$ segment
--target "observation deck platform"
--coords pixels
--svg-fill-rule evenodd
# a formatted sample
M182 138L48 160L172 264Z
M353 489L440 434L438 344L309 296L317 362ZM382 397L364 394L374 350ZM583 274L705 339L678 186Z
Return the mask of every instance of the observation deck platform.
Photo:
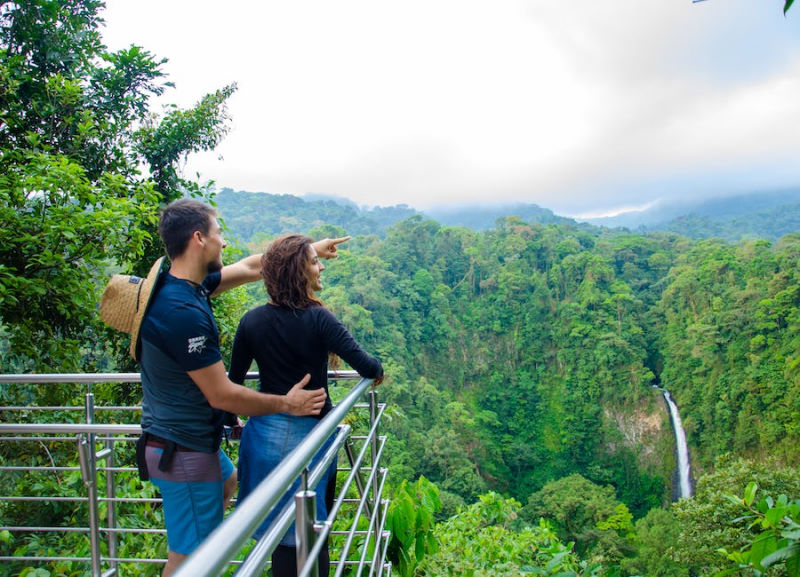
M160 497L152 484L140 482L135 464L135 442L140 433L140 406L111 402L122 398L141 399L139 373L72 374L0 375L0 438L0 563L3 574L16 575L27 568L95 577L122 575L159 575L167 552ZM247 576L264 574L270 563L271 554L293 521L297 521L298 576L317 576L316 557L327 538L330 546L331 575L391 575L391 564L386 557L390 534L384 527L389 501L383 496L387 469L380 466L386 440L378 430L386 405L379 402L372 379L362 379L353 371L331 371L328 375L335 407L312 431L250 495L246 506L232 508L220 525L173 575L177 577ZM336 500L325 523L316 520L313 493L321 475L338 455ZM254 532L298 478L302 486L259 541L251 539ZM310 468L311 459L333 433L336 441L317 466ZM235 462L236 442L223 447ZM71 399L65 404L46 405L47 399ZM248 373L248 379L258 379L257 373Z

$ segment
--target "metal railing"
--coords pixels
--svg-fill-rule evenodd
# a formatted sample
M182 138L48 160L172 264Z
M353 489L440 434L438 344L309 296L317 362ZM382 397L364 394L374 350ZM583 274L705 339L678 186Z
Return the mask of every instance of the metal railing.
M136 575L167 560L162 557L133 557L126 543L144 539L152 551L156 546L152 541L159 538L161 555L166 553L164 530L156 512L161 503L151 484L141 484L132 458L133 445L140 432L136 406L96 406L93 386L139 382L139 373L97 374L0 375L0 386L25 385L79 384L86 387L83 406L31 406L26 403L0 407L0 497L6 509L15 508L12 521L26 516L22 508L63 508L55 516L61 524L43 525L9 524L5 513L0 519L0 538L26 543L55 534L61 536L65 549L53 552L46 546L44 554L0 555L0 564L14 563L41 566L47 563L89 566L85 575L104 577L124 574L128 565ZM326 540L330 540L331 566L336 575L389 575L392 565L385 560L389 535L384 526L388 501L382 497L387 470L379 467L386 438L379 435L379 423L386 406L379 403L371 379L361 379L283 462L248 498L247 507L237 507L176 572L177 577L231 574L245 576L261 574L286 530L295 519L299 575L317 575L316 559ZM343 454L338 471L345 477L326 522L317 522L313 489L339 452ZM57 475L62 494L18 494L15 488L20 479L39 475ZM276 518L262 538L253 545L252 534L298 477L302 488ZM311 459L334 432L336 440L317 465L309 470ZM35 422L42 411L59 412L58 418L74 422L45 423ZM364 434L355 434L347 420L357 419L367 409L367 418L361 417ZM132 524L122 509L145 510L149 525L136 515ZM354 371L331 371L329 379L359 379ZM128 423L98 423L97 413L108 414L107 421L124 420ZM45 456L37 460L29 448L31 443ZM74 480L79 471L83 492L79 495ZM55 447L74 444L74 451ZM10 414L18 421L32 421L8 423ZM360 402L366 394L368 403Z

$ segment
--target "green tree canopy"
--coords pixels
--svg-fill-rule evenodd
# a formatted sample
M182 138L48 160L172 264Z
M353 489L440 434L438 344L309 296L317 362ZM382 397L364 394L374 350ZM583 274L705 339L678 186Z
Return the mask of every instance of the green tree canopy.
M161 95L168 86L162 61L136 45L116 52L108 52L100 39L102 0L34 0L0 3L0 208L0 318L12 352L3 358L4 370L76 370L91 359L85 344L98 341L91 334L100 329L94 312L99 292L111 266L144 274L155 256L163 252L154 237L158 206L184 194L202 194L202 187L178 176L179 164L189 152L211 149L225 132L225 101L235 88L230 86L203 98L198 106L185 112L174 107L160 117L150 111L150 97Z
M539 491L531 495L524 511L526 519L532 521L541 517L552 521L561 539L566 542L575 542L577 551L583 554L593 548L599 548L593 555L604 560L618 561L628 548L624 539L633 533L632 517L625 506L617 501L613 487L597 485L578 474L573 474L547 484Z
M742 516L741 506L727 496L743 494L749 483L755 483L765 494L776 495L784 494L795 500L800 493L800 474L796 468L783 466L775 460L762 464L726 456L718 460L715 472L699 478L694 498L681 500L673 506L674 514L680 525L680 531L673 558L697 575L711 575L728 567L729 563L720 550L737 551L751 543L757 533L755 529L743 523L730 524L732 520Z
M524 523L519 515L521 505L512 499L504 499L496 493L488 493L447 521L436 526L434 532L439 544L439 550L425 557L420 566L423 575L465 575L503 577L515 577L526 574L571 576L596 574L585 566L556 535L546 522L531 526Z

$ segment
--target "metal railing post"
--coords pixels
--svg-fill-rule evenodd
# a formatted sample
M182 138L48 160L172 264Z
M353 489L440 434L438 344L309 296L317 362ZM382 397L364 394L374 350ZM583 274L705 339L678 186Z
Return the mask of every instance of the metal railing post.
M101 577L101 553L99 539L99 521L97 487L97 470L96 465L95 442L96 435L92 433L77 435L77 441L82 477L87 490L88 502L88 516L91 557L91 569L92 577ZM86 423L90 425L94 424L94 398L92 393L87 393L85 399Z
M379 537L382 523L380 512L380 498L381 494L380 483L378 474L379 456L379 433L377 420L379 411L376 387L372 385L369 392L369 400L370 428L375 431L371 439L371 463L373 468L372 485L372 521L374 524L376 551L379 543Z
M353 469L355 464L354 442L349 436L345 443L344 447L349 464ZM360 471L357 471L354 479L358 490L358 495L364 495L366 490ZM370 519L372 516L372 509L368 498L365 504L366 508L366 514Z
M114 466L115 466L114 453L114 439L110 438L106 440L104 453L107 470L106 479L107 515L107 525L110 530L108 534L108 545L109 557L114 560L117 556L117 534L114 530L117 528L116 507L116 492ZM116 561L110 561L110 573L116 573L117 565Z
M316 491L303 490L295 493L295 505L296 517L295 526L297 571L299 575L307 564L312 563L310 577L319 577L318 559L308 557L317 540L317 535L315 530L316 516Z

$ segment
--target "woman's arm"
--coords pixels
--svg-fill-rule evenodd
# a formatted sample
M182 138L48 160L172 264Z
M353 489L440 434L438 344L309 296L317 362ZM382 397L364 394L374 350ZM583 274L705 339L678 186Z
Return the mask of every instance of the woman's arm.
M319 316L320 333L329 351L334 353L346 362L363 377L375 379L379 383L383 375L383 368L380 361L367 353L362 349L340 321L329 311L323 307L316 309Z

